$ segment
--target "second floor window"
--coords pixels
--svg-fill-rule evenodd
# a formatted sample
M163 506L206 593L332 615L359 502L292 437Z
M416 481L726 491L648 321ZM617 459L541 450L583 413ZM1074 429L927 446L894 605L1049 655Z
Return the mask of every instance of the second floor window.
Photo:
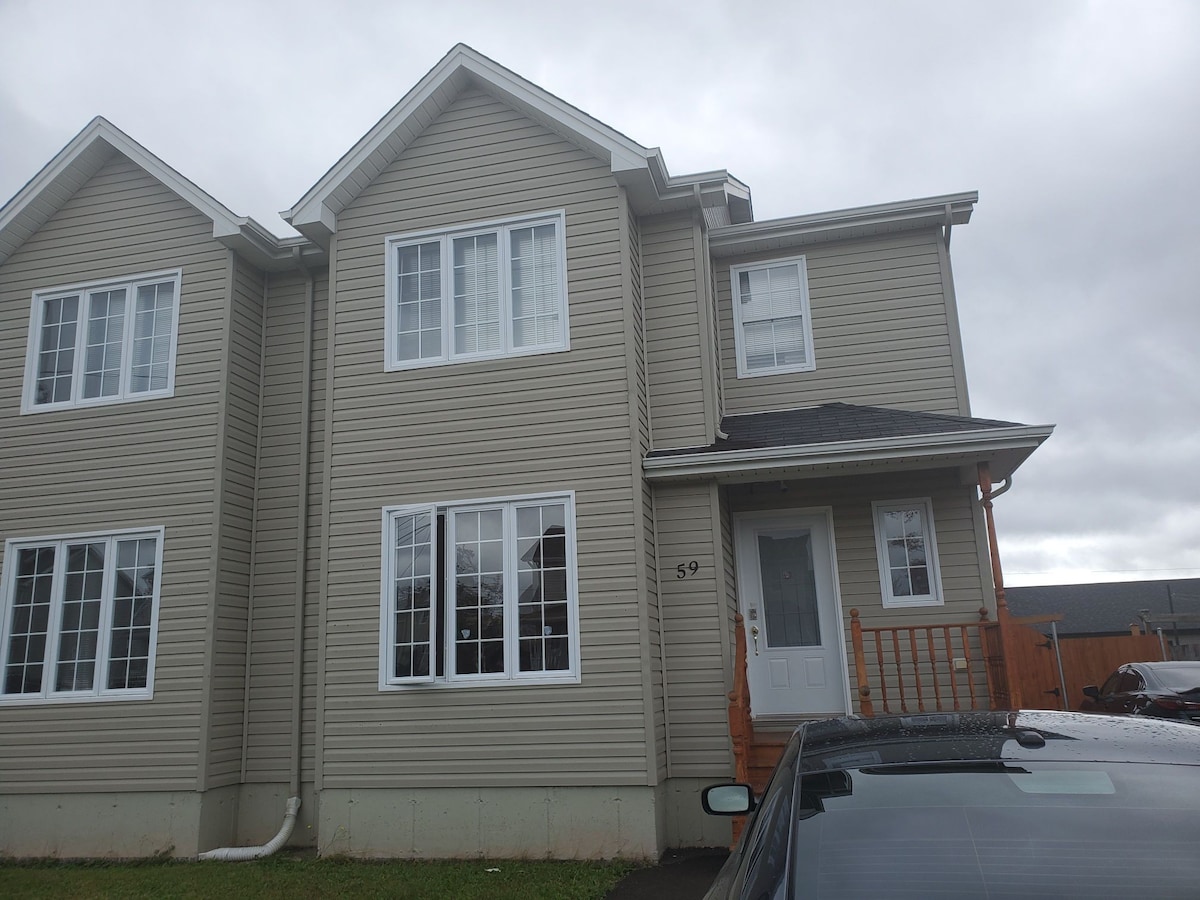
M812 346L812 333L806 267L804 256L749 265L732 266L730 271L738 377L744 377L810 371L815 368Z
M27 412L171 395L173 387L180 271L146 275L120 281L100 282L40 292L34 297L23 409Z
M565 271L564 213L557 212L524 219L468 226L445 232L393 236L387 239L387 349L386 368L398 369L468 360L564 350L568 347L567 301Z

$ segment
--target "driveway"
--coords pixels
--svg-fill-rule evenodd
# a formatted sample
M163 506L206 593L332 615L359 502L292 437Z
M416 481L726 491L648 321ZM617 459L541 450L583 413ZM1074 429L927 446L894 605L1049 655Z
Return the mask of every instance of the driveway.
M669 851L658 865L634 871L619 882L606 896L606 900L700 900L708 889L728 856L728 850L720 848Z

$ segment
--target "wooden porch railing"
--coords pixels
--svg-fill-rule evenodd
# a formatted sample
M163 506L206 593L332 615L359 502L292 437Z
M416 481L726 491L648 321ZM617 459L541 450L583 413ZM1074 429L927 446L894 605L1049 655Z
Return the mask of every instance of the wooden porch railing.
M1007 707L1007 685L1000 625L987 619L987 609L980 609L980 622L961 624L942 624L915 626L863 627L858 608L850 611L854 670L860 714L867 716L883 713L943 712Z

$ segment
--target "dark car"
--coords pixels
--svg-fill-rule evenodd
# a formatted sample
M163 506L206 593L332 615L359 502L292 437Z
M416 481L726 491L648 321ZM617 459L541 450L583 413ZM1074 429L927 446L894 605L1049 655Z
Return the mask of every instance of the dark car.
M705 811L719 815L751 814L741 837L706 897L779 900L783 898L990 897L1049 898L1200 898L1200 729L1174 722L1049 711L1026 711L831 719L802 725L793 735L761 799L746 784L715 785L702 792Z
M1083 688L1085 709L1108 713L1142 715L1184 720L1200 725L1200 661L1130 663L1120 667L1099 687L1089 685Z

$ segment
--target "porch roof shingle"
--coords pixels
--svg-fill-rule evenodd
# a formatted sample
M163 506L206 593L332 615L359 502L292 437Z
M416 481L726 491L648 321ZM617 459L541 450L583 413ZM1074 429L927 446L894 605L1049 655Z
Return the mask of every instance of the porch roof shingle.
M793 446L798 447L855 441L1023 427L1018 423L963 416L847 404L838 402L814 407L727 416L722 419L721 429L727 436L705 447L656 450L647 455L651 458Z

